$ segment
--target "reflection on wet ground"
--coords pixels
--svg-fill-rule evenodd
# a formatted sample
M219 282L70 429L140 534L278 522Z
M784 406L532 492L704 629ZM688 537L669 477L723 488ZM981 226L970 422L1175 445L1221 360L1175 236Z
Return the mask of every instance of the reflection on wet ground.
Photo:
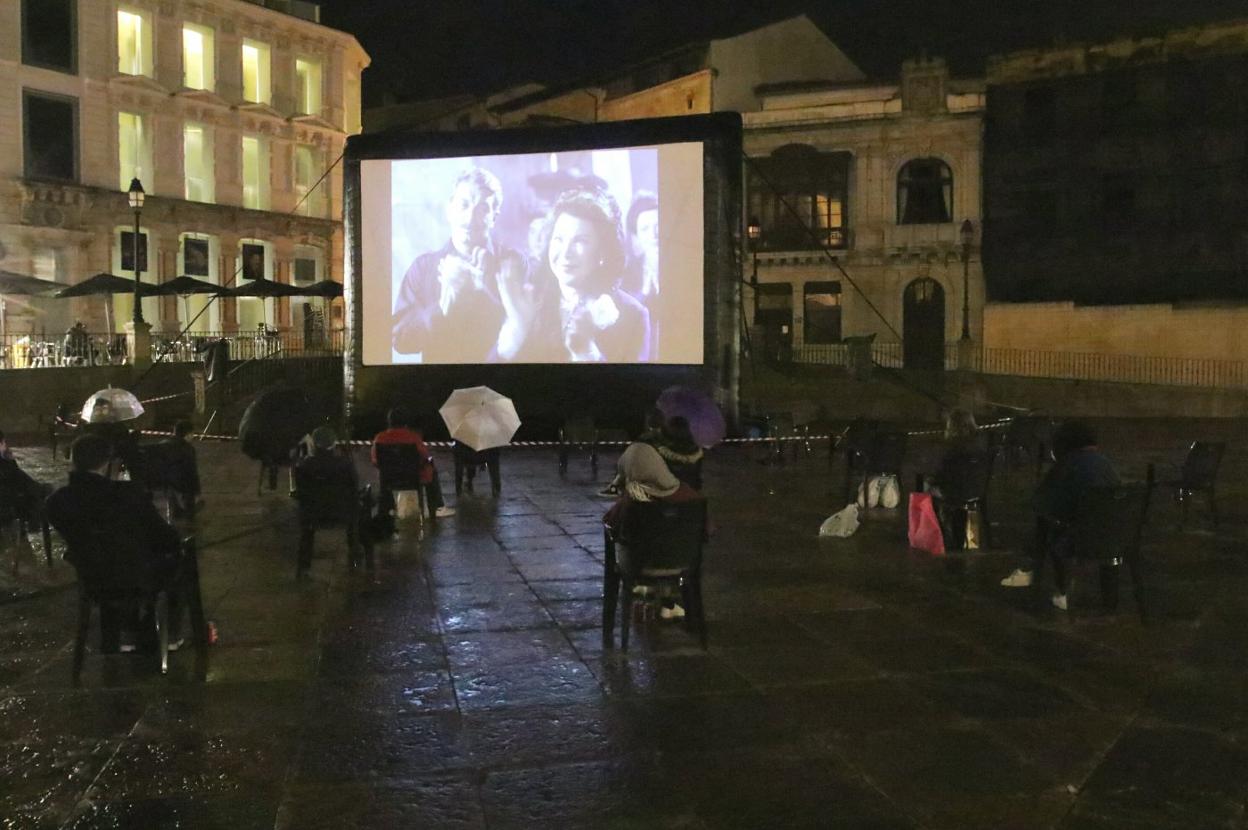
M1116 616L1098 611L1096 576L1086 572L1073 590L1068 615L1050 608L1044 590L1008 591L996 583L1015 566L1028 524L1029 469L1009 470L995 480L992 503L997 549L938 560L905 549L903 511L876 511L849 540L817 540L819 522L841 505L842 465L818 454L767 466L738 448L713 451L707 473L716 532L705 564L710 651L675 622L641 622L628 655L604 649L601 636L601 484L582 457L560 478L554 451L512 450L504 458L504 497L467 496L422 544L407 532L380 547L377 580L349 572L341 535L321 532L311 581L294 582L294 508L285 491L254 496L255 471L232 444L200 444L208 507L198 526L206 603L220 634L206 684L193 682L190 654L176 654L170 676L161 679L142 657L89 655L80 691L69 685L74 599L71 571L60 561L49 572L38 550L8 547L0 563L0 826L8 828L365 828L654 827L1243 828L1248 784L1248 455L1234 424L1108 424L1102 444L1130 476L1150 460L1179 462L1185 443L1199 436L1232 440L1219 495L1223 523L1214 531L1198 503L1183 533L1172 500L1157 498L1146 543L1155 620L1141 625L1128 590ZM37 448L18 453L27 467L48 480L64 478L63 464ZM932 463L934 447L919 447L902 483Z

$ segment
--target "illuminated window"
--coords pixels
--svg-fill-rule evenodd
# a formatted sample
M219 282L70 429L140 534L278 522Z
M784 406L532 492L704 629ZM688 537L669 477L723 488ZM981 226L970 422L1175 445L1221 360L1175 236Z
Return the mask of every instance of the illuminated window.
M256 103L269 104L271 100L270 51L267 44L251 40L244 40L242 48L243 96L245 101Z
M953 178L949 166L939 159L928 158L911 160L904 165L898 175L897 192L897 224L919 224L946 223L952 221Z
M305 114L320 115L322 103L321 99L322 85L320 64L314 61L296 59L296 75L297 79L299 112Z
M758 159L750 166L749 199L749 215L760 220L761 236L757 243L760 250L797 250L847 247L847 213L849 153L821 153L808 145L792 144L778 149L768 157Z
M151 137L146 118L137 114L122 112L118 113L119 189L128 192L132 179L136 178L146 183L145 188L151 193L154 186Z
M185 196L187 200L212 203L215 199L215 172L213 148L213 136L211 128L202 124L189 123L184 126L184 154Z
M123 7L117 10L117 33L118 73L139 76L151 76L153 69L153 54L152 29L149 19L140 11Z
M302 215L313 216L324 216L323 188L315 187L321 173L320 156L319 152L311 147L297 146L294 152L294 192L296 199L296 212Z
M265 138L245 136L242 140L243 206L250 209L265 210L269 209L269 177L268 142Z
M213 29L190 24L183 24L183 84L186 88L212 91L215 87L215 55Z

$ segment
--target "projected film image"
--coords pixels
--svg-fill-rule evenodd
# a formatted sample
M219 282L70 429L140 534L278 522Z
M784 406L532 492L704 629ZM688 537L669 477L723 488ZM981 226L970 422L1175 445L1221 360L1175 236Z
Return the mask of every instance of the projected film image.
M364 356L366 364L575 363L702 363L702 201L700 144L457 158L363 161Z

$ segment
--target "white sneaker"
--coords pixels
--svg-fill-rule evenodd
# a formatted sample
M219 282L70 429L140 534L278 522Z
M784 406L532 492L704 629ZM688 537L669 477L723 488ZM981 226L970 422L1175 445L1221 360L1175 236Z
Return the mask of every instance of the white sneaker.
M671 607L663 607L660 611L660 618L665 620L676 619L681 619L685 617L686 613L682 606L676 604Z
M435 514L435 518L445 518L453 516L456 514L456 509L444 506L436 509Z
M1012 574L1001 580L1000 584L1004 587L1027 587L1033 584L1033 572L1020 569L1015 569Z
M1051 598L1051 602L1054 607L1059 610L1066 611L1068 610L1067 596L1063 594L1054 593Z

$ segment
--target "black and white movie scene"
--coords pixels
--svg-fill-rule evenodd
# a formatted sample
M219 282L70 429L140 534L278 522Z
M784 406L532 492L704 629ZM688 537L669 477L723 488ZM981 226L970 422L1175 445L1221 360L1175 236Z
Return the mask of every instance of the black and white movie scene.
M673 239L663 218L669 206L660 203L660 148L644 147L459 158L397 160L390 162L390 362L400 364L701 362L701 308L680 308L701 301L701 192L670 207L693 216L699 223L698 239ZM685 263L659 252L671 244L673 256L696 240L697 252ZM675 331L682 321L700 330L696 338ZM683 290L669 283L692 280Z

